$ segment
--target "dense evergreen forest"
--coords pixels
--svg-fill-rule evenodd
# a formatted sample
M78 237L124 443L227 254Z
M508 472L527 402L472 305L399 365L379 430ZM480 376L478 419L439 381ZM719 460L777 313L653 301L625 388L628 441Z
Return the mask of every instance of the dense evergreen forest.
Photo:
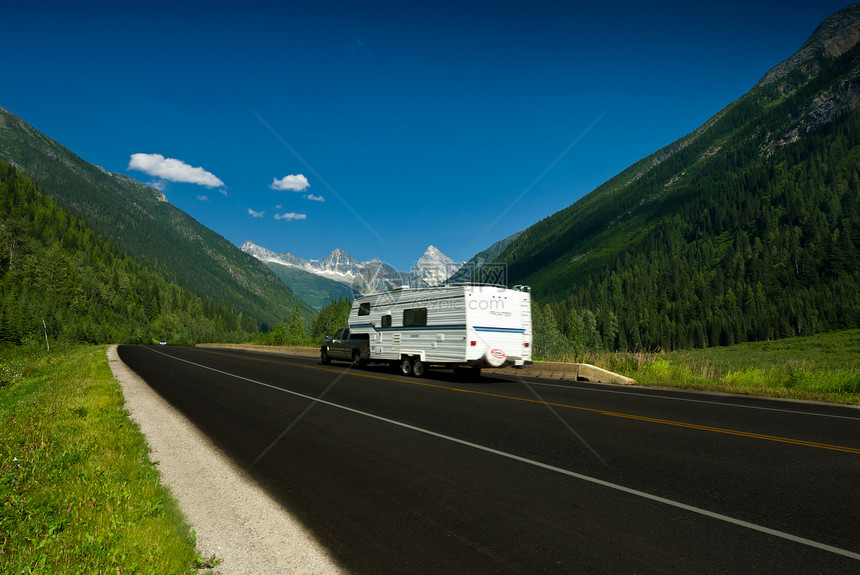
M727 185L703 179L695 183L702 192L680 206L674 216L650 228L635 245L596 273L565 299L542 306L536 323L548 318L558 332L541 346L552 356L562 349L580 351L586 347L607 349L704 347L811 334L860 326L860 113L854 112L849 118L797 143L770 158L753 162ZM747 159L738 156L734 161L745 164Z
M263 264L240 250L219 234L207 228L168 202L160 192L125 175L110 173L86 161L0 106L0 158L16 166L65 211L80 218L130 258L146 266L171 283L255 319L260 330L289 319L296 304L307 321L313 317L313 310L299 298Z
M339 296L337 300L331 299L329 303L323 307L313 319L309 327L304 323L302 314L295 308L288 323L278 323L271 329L254 338L253 343L264 345L295 346L316 346L324 340L326 335L332 335L340 328L348 324L349 313L352 305L352 299Z
M199 341L247 341L258 329L256 322L229 309L168 282L155 272L135 262L78 219L59 207L29 179L7 163L0 161L0 343L41 343L58 341L100 343L148 343L166 338L170 343L191 343Z
M532 285L538 305L535 316L535 349L549 357L582 352L587 348L609 350L705 347L804 335L860 326L860 109L842 111L791 141L775 146L779 137L800 125L818 97L856 90L860 49L856 47L841 58L824 62L814 78L794 72L778 85L761 85L720 113L699 131L629 168L570 207L536 224L514 241L500 259L509 263L509 280Z

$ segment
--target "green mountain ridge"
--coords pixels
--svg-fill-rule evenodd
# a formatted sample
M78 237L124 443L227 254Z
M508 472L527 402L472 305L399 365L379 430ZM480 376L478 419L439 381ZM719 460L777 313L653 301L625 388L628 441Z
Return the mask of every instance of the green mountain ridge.
M560 332L596 347L622 349L637 346L671 349L783 337L860 326L860 268L858 262L860 239L860 112L856 109L860 99L860 5L855 4L826 19L796 54L774 68L745 95L716 114L699 129L634 164L570 206L525 229L494 261L508 265L509 283L531 284L536 300L546 305Z
M444 282L448 284L467 283L487 265L496 260L506 247L522 233L521 231L513 234L494 243L486 249L479 252L469 260L456 272ZM506 273L501 273L497 279L498 283L506 283Z
M246 341L258 329L255 322L222 305L200 297L167 281L157 273L123 254L114 244L59 206L14 167L0 160L0 344L54 345L58 342L112 343L149 343L162 339L182 344L204 341ZM4 374L0 373L0 388Z
M113 242L125 253L151 268L170 281L253 319L260 327L265 328L287 320L296 307L305 318L311 318L314 312L293 293L264 265L165 200L161 192L124 175L107 173L104 169L87 162L8 111L0 107L0 157L27 175L65 209L77 216Z
M285 284L304 301L315 309L319 309L327 305L333 300L342 298L351 299L354 294L351 286L293 267L273 262L268 262L264 264Z

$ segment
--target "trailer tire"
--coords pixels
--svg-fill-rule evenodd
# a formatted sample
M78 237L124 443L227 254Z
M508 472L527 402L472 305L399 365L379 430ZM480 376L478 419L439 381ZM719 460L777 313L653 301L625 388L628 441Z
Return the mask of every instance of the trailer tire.
M329 365L331 362L331 360L327 352L327 350L323 349L322 348L320 356L321 362L321 363L325 365Z
M407 377L412 375L413 367L412 360L408 357L401 358L400 369L402 375Z
M416 357L412 363L412 375L417 378L423 378L426 374L426 364Z

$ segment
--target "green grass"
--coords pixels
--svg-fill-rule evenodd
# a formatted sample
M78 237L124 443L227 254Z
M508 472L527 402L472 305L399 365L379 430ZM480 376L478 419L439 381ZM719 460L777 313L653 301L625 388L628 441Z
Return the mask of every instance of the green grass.
M849 330L815 336L666 353L638 352L588 354L584 361L630 377L642 385L666 386L798 399L815 400L860 405L860 330Z
M143 436L124 410L122 393L107 364L105 346L80 346L48 351L36 348L0 348L0 573L139 573L146 574L191 573L204 562L195 552L194 534L185 522L176 503L160 482L159 474L148 456L148 449Z

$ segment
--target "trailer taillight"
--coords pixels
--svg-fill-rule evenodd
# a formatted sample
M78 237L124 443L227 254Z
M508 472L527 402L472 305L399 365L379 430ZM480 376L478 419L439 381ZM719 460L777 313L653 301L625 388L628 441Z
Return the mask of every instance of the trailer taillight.
M530 344L529 342L525 342L524 345L525 348L527 348L531 345Z
M470 346L475 347L477 344L478 343L474 340L473 340L471 341L470 342Z

